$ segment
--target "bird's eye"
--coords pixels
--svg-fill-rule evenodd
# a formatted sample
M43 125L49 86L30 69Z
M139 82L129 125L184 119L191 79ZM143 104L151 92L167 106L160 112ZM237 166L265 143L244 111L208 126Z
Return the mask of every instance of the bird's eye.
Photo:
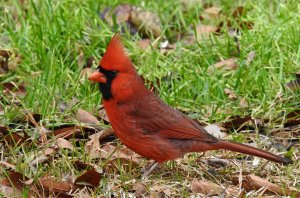
M113 70L110 72L111 76L116 76L118 72L115 70Z

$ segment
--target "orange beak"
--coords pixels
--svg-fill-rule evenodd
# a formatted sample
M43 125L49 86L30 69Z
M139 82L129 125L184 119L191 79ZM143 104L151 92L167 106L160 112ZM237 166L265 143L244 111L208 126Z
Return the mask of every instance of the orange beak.
M106 83L107 81L107 80L104 74L98 71L94 71L89 77L88 79L92 81L102 83Z

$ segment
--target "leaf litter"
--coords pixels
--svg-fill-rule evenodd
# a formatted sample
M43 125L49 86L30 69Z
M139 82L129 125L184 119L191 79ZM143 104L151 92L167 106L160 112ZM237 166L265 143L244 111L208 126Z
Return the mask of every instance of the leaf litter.
M86 152L90 155L95 155L94 161L100 158L107 160L105 166L115 169L119 166L120 158L124 165L132 162L138 165L142 164L140 157L136 155L126 148L115 146L115 141L111 144L102 144L101 141L107 137L113 135L113 131L95 127L102 121L106 124L110 123L102 107L99 112L99 116L95 116L87 111L82 109L78 110L77 119L79 123L66 126L60 126L60 128L51 128L39 123L38 119L29 117L27 121L32 127L44 132L40 134L40 139L43 144L43 150L31 165L47 162L50 158L58 155L60 149L67 149L71 150L76 149L76 145L71 143L77 138L84 142L86 146ZM227 160L228 156L220 155L226 159L219 158L215 159L204 157L211 168L209 171L216 177L220 178L226 183L223 187L214 180L208 181L209 177L196 174L194 169L186 177L190 185L189 190L209 196L215 193L225 195L244 196L247 191L259 190L265 188L262 192L271 194L290 195L298 193L292 189L283 190L278 188L278 185L274 184L263 178L258 177L254 175L244 174L239 175L239 182L234 186L227 174L225 167L231 166L232 161ZM25 177L20 173L12 173L13 185L20 189L29 186L32 191L41 195L62 195L71 196L70 192L74 192L83 186L98 187L103 175L96 170L96 161L82 163L76 162L77 166L83 167L88 170L78 176L74 183L67 181L56 181L60 179L47 176L41 177L38 181ZM111 25L114 23L112 15L115 15L118 25L122 26L125 24L124 28L130 28L131 33L139 32L146 39L142 48L147 49L152 42L148 38L152 36L157 38L161 36L160 21L157 15L145 10L125 4L112 9L108 8L101 13ZM204 10L201 23L195 25L197 36L191 39L189 43L202 42L202 39L209 39L212 34L219 35L220 28L234 28L232 29L252 28L254 23L240 20L246 11L242 6L238 7L231 13L235 21L224 20L225 13L219 8L211 5L206 5ZM218 124L207 130L222 137L228 136L225 132L236 130L238 133L246 129L259 127L264 128L268 120L261 120L255 119L250 116L231 118L230 121L223 123L222 127ZM147 181L142 183L131 181L137 185L132 188L136 196L143 196L148 191L149 185L156 193L149 196L159 195L171 197L173 195L168 185L156 185ZM1 129L1 141L6 143L6 146L14 144L23 146L32 137L23 136L11 129L7 132ZM282 137L289 139L297 139L297 134L298 117L290 119L289 126L276 130L272 131L271 135ZM9 95L26 96L26 89L25 84L10 82L3 85L5 95ZM238 65L236 57L222 59L213 65L217 69L231 71L236 69ZM82 51L78 59L78 65L83 68L82 73L82 78L86 78L89 72L94 58L88 58L85 64L85 58ZM8 66L8 57L12 56L9 51L0 53L0 72L6 73L10 70ZM224 90L232 100L240 99L240 96L230 90ZM249 66L255 57L255 52L250 52L245 63ZM1 165L8 169L15 169L15 165L1 161ZM297 77L293 84L286 84L292 89L297 88L298 75ZM150 22L146 24L141 16L147 16ZM240 101L241 106L247 106L247 101L242 101L243 97ZM7 185L11 185L8 181L2 180L1 187L4 187L3 182ZM161 45L155 47L163 49L164 39L162 39ZM239 159L232 162L241 167ZM233 37L234 39L240 35L238 31ZM62 106L62 111L69 107ZM239 50L239 44L237 40L236 45ZM183 159L179 164L185 163ZM195 177L200 180L192 180ZM132 15L137 18L131 19ZM187 170L192 167L186 166ZM192 2L199 3L197 0ZM35 186L36 190L31 186Z

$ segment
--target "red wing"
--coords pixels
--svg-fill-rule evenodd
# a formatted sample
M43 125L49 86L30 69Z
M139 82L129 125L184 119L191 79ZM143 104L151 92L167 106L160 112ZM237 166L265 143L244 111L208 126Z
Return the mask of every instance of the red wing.
M136 121L137 126L140 127L140 131L145 134L149 134L153 135L156 134L164 138L171 139L188 139L199 140L209 142L217 142L218 140L214 137L209 134L197 123L180 112L174 109L167 105L162 101L156 97L149 100L148 99L149 105L142 104L138 105L141 107L134 113L134 117L139 117Z

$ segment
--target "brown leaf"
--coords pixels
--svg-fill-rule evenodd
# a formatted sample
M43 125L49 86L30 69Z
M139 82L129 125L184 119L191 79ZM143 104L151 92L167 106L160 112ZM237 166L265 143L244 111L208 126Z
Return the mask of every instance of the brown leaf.
M5 166L3 167L9 168L13 170L15 170L16 167L14 167L16 166L5 161L0 161L0 165Z
M8 72L9 68L8 70L8 60L11 54L9 51L5 50L0 50L0 74Z
M274 184L265 179L259 177L252 174L244 176L243 175L242 185L245 189L250 191L253 190L259 190L257 189L265 188L266 190L265 192L283 196L289 196L293 194L297 197L300 196L300 193L298 192L293 191L287 188L283 188L280 186L276 184ZM237 177L233 177L233 183L238 184L238 181Z
M130 14L130 22L136 26L142 34L143 34L149 37L154 36L155 38L159 37L162 33L162 26L160 20L160 18L155 14L148 11L141 10L140 8L133 7Z
M239 191L238 188L234 187L230 187L225 189L220 186L220 185L207 181L203 181L194 179L192 182L191 186L191 190L196 193L199 193L211 196L216 195L220 195L225 193L232 196L237 197L239 197L242 192Z
M80 76L81 80L87 80L89 76L93 73L94 69L90 68L83 68L80 73Z
M6 95L15 95L20 97L24 97L26 95L26 91L25 86L24 84L17 85L17 84L13 82L10 82L1 84L2 85L4 90L3 89L3 94Z
M217 19L219 17L222 10L220 8L216 7L210 7L208 8L207 8L204 10L205 16L202 17L205 19Z
M101 105L99 109L99 114L98 112L99 117L103 120L105 124L109 124L111 122L109 120L105 109L104 106Z
M210 34L216 32L218 29L218 27L210 25L205 25L201 24L196 26L197 38L198 41L202 41L201 40L209 38Z
M244 97L240 99L239 104L241 107L246 108L249 106L247 101L245 97Z
M135 183L132 188L131 190L134 192L135 196L139 198L141 197L145 197L145 196L147 192L146 186L142 183Z
M226 137L227 135L227 134L221 131L221 127L215 124L211 124L204 127L204 128L207 132L215 137L222 139Z
M10 170L12 171L8 171L8 175L7 175L12 185L16 188L21 189L27 185L24 183L30 179L28 178L22 174L18 172L14 171Z
M296 79L289 81L286 85L287 87L293 90L296 90L300 88L300 74L297 74L296 72Z
M132 151L126 148L120 149L112 145L106 145L101 148L101 158L106 158L106 159L111 156L111 159L124 159L133 162L134 164L138 164L140 160L139 160L137 155Z
M51 195L53 194L57 196L58 195L62 194L64 195L68 195L69 192L75 192L79 187L78 185L66 182L62 182L53 180L51 177L43 177L39 179L38 180L37 184L40 186L41 190L46 191Z
M25 138L21 136L17 133L10 133L7 127L1 126L0 127L0 132L2 135L1 140L3 140L9 144L18 145L22 145L20 144L24 143L26 138Z
M98 119L90 113L82 109L78 109L77 116L79 121L86 124L98 125L99 123Z
M225 88L224 90L225 94L227 94L229 98L229 99L233 99L233 100L237 99L237 97L233 90L229 89L230 88Z
M250 65L251 63L251 61L252 63L256 55L256 52L254 51L252 51L248 53L250 54L247 55L246 65Z
M51 157L56 154L58 149L56 148L47 148L43 151L39 151L38 154L38 156L30 162L30 165L33 166L39 166L37 165L41 164L45 162L48 162Z
M56 137L59 137L67 139L73 136L78 133L82 133L80 129L80 127L74 125L74 126L67 127L55 130L55 131L52 132L54 133L50 133L47 135L52 135Z
M4 196L5 197L23 197L24 195L21 190L8 186L2 185L0 183L0 195Z
M243 6L238 6L233 12L232 14L233 18L238 18L242 16L245 11Z
M73 146L72 143L71 143L68 141L62 138L58 138L57 141L56 139L58 147L64 149L65 148L71 150L73 150Z
M207 161L209 166L215 167L216 168L227 167L229 164L230 163L229 160L225 159L208 159Z
M228 58L230 59L226 59L219 62L213 65L214 68L217 69L229 70L233 70L237 68L238 65L237 62L238 61L237 58Z
M151 39L141 39L143 40L139 40L137 43L137 44L141 49L146 50L149 46L150 48L151 43Z
M81 185L95 187L95 188L99 186L100 181L102 177L103 176L99 173L93 168L93 169L87 171L77 178L74 183L78 185Z
M232 117L231 120L228 121L223 123L222 126L223 127L227 129L228 130L233 129L237 129L239 128L246 123L250 121L252 122L253 118L252 120L251 116L242 117L242 118L238 116L236 117Z
M93 165L94 164L85 163L78 160L74 162L74 166L79 170L90 169L94 168Z

